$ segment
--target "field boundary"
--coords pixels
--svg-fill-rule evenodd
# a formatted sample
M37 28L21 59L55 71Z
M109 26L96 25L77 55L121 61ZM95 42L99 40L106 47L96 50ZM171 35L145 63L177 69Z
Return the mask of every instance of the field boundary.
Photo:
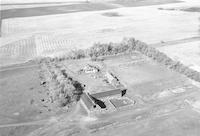
M35 125L42 125L48 122L48 119L43 119L45 120L41 120L29 122L18 123L10 124L0 125L0 128L11 127L17 127L22 126Z
M189 37L191 38L177 39L179 40L168 41L160 43L149 44L149 46L151 46L157 48L166 46L170 46L173 45L186 43L191 42L200 41L200 37Z
M91 47L87 49L83 50L82 49L76 50L72 50L64 56L57 58L53 58L49 60L52 61L61 61L71 59L80 59L84 58L89 57L94 61L100 61L102 60L102 56L117 55L123 53L132 53L136 51L137 51L146 56L154 60L159 63L163 64L164 65L168 68L173 70L184 75L193 80L200 82L200 72L197 71L192 69L187 66L186 66L179 61L174 60L168 56L164 53L158 50L158 49L138 40L135 40L135 38L125 38L119 43L96 43Z

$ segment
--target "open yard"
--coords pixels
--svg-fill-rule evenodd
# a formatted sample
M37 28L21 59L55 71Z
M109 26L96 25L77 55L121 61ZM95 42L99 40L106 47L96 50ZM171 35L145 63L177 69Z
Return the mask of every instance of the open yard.
M114 58L103 61L106 65L107 69L111 70L128 89L127 94L131 97L137 97L143 100L144 101L148 101L148 102L156 100L159 96L163 94L167 96L171 96L174 94L171 92L166 92L166 90L176 88L183 88L191 84L188 80L188 79L181 75L168 69L167 68L148 59L143 56L143 60L142 58L141 60L142 56L137 55L138 58L140 58L135 64L133 60L136 58L133 54L130 58L129 56L129 61L127 61L128 59L121 61L120 56L115 56ZM191 87L195 90L197 88L193 87ZM185 88L187 89L185 90L191 90L189 89ZM115 60L119 60L120 61L115 61ZM181 92L184 93L185 91Z
M191 82L184 76L167 68L163 65L154 62L148 58L137 52L131 54L125 55L121 55L104 57L105 60L101 62L97 62L88 60L89 59L79 60L65 61L64 64L68 72L72 73L80 82L86 85L86 91L93 93L100 92L112 89L113 87L108 84L109 83L104 82L106 70L110 72L116 76L123 85L128 89L127 96L133 99L137 98L145 102L150 103L158 100L162 100L166 98L171 97L178 96L186 93L190 93L199 89L190 83ZM85 73L80 74L78 71L89 64L100 68L100 73L83 74Z
M70 73L79 81L86 86L85 90L88 92L93 93L95 93L112 89L114 89L114 87L110 85L103 81L104 77L103 78L105 70L103 68L102 64L97 62L91 62L90 60L86 59L85 60L69 61L64 62L64 64L66 68L68 73ZM87 74L83 72L84 73L79 74L79 71L88 65L89 64L93 66L98 66L103 71L100 71L97 75L96 73L92 74Z

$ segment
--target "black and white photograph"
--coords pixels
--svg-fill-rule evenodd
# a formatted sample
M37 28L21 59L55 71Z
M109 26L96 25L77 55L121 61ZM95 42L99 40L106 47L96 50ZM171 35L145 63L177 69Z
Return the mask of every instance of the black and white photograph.
M0 0L0 116L0 136L200 136L200 0Z

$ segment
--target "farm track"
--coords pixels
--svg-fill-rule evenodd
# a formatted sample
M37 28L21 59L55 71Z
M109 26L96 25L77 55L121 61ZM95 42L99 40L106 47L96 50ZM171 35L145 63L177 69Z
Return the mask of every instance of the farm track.
M172 41L168 41L161 43L150 44L148 45L156 48L157 48L165 46L170 46L178 44L187 43L196 41L200 41L200 37L189 37L191 38L180 39Z
M169 99L165 102L161 102L160 104L154 104L149 107L148 108L144 110L144 112L138 114L138 113L130 115L128 113L127 117L125 116L124 116L126 120L123 120L122 118L122 123L118 123L120 124L115 126L117 127L111 127L114 128L125 126L132 124L136 124L136 120L138 124L138 121L153 120L151 119L156 118L170 115L170 114L172 115L178 112L179 113L184 111L185 110L192 110L192 108L188 105L186 105L185 101L188 97L192 96L197 95L196 92L189 92L191 93L187 93L179 97L172 99L174 98ZM169 110L165 112L161 112L163 108L164 109L167 108L170 104L171 106L170 110ZM180 105L175 104L175 105L172 104L178 102L179 104ZM179 102L183 101L180 103Z
M144 106L142 110L138 111L136 110L134 111L133 109L123 110L117 114L114 115L108 119L103 117L102 119L101 117L101 121L110 122L112 122L110 126L112 127L104 126L103 126L91 129L92 128L88 128L91 132L107 127L107 129L116 128L124 126L138 123L138 121L142 122L140 121L150 120L153 118L155 118L165 116L171 114L175 114L173 113L178 112L183 110L188 107L182 105L184 105L184 100L191 96L197 95L197 92L188 92L185 94L183 94L180 96L168 99L165 101L159 101L158 103L154 103L149 105ZM172 108L168 111L164 112L162 114L158 113L161 112L163 108L164 108L170 105L171 107ZM173 105L173 103L178 103L176 102L183 102L178 104L180 105ZM190 110L192 110L191 108Z
M43 125L48 122L48 119L43 119L45 120L34 121L30 122L26 122L20 123L10 124L0 125L0 128L13 127L25 126L36 125Z
M0 68L0 72L11 70L21 69L32 68L33 67L37 67L39 65L35 64L30 64L32 65L22 66L13 66L6 68L7 67Z

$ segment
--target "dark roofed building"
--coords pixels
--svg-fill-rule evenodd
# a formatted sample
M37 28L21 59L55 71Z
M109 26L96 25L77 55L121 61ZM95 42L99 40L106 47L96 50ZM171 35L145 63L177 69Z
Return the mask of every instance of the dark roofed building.
M103 92L95 93L96 94L83 93L80 100L84 108L86 109L87 113L91 113L89 112L94 111L95 108L98 109L97 106L102 109L106 108L106 106L104 102L104 101L101 100L101 98L103 98L111 96L117 96L121 97L125 95L126 93L126 89L115 89L111 90Z
M114 90L104 91L106 92L101 92L93 94L90 95L94 97L97 98L101 98L115 95L123 96L125 93L123 92L127 90L124 89L112 89Z

